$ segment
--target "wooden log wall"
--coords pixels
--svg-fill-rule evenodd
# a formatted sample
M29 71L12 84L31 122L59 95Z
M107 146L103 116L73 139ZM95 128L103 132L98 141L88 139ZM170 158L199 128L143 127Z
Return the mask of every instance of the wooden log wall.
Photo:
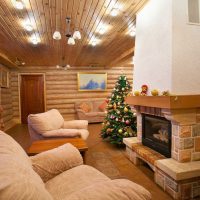
M4 130L6 130L11 127L12 127L14 123L13 120L13 113L12 96L11 88L9 85L9 88L1 88L1 105L3 109L2 115L2 119L4 124ZM9 82L10 80L10 76L11 76L9 73ZM9 72L10 72L10 70L6 68ZM4 66L3 68L5 68Z
M74 103L78 101L84 100L106 99L110 94L115 85L118 78L122 73L126 75L132 86L133 74L133 67L123 67L103 68L76 67L72 67L68 70L57 69L54 67L45 67L26 67L20 68L19 72L11 72L11 82L13 113L14 118L20 118L19 113L19 93L18 88L19 90L18 75L20 73L45 73L46 85L46 110L54 108L58 109L66 120L69 119L76 119L76 115L74 107ZM77 72L97 72L95 73L106 72L107 74L107 90L103 92L82 92L78 91L77 80Z

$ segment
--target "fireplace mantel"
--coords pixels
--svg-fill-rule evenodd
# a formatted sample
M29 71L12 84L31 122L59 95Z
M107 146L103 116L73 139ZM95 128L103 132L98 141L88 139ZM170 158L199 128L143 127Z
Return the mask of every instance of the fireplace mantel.
M126 101L129 105L138 106L142 106L158 108L177 109L196 108L200 108L200 95L179 95L175 96L130 96L126 97Z

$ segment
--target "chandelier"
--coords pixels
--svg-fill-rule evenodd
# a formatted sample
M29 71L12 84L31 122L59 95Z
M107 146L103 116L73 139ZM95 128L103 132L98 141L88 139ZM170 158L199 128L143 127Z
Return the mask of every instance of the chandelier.
M76 30L75 30L73 34L70 31L71 18L69 17L67 17L66 20L66 24L67 28L65 36L67 37L67 44L71 45L75 45L75 40L79 40L81 39L81 35L80 31ZM61 33L57 30L56 30L53 35L53 39L58 40L62 39L61 38Z

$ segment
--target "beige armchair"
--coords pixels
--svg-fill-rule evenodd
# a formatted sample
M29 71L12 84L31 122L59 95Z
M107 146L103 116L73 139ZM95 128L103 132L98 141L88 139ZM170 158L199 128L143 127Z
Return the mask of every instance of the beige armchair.
M25 199L34 200L86 200L84 199L93 200L150 200L151 196L149 192L141 186L125 179L111 180L106 176L91 166L83 165L83 160L78 150L70 144L66 144L57 148L41 153L29 158L19 144L6 134L0 131L0 162L1 160L0 169L0 199L11 200L27 200Z
M32 140L32 141L46 139L58 137L80 137L86 140L89 134L88 130L88 121L86 120L78 120L64 121L64 119L57 109L53 109L46 112L37 114L30 114L28 117L28 123L29 133Z

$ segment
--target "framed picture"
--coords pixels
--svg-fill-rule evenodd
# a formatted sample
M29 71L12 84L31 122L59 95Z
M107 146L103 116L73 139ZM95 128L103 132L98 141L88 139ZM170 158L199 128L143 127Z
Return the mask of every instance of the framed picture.
M9 88L7 87L9 87L9 73L6 69L2 68L1 69L1 80L0 78L1 82L1 87Z
M107 73L101 73L85 72L81 72L77 74L78 84L78 90L81 91L105 91L107 87Z

